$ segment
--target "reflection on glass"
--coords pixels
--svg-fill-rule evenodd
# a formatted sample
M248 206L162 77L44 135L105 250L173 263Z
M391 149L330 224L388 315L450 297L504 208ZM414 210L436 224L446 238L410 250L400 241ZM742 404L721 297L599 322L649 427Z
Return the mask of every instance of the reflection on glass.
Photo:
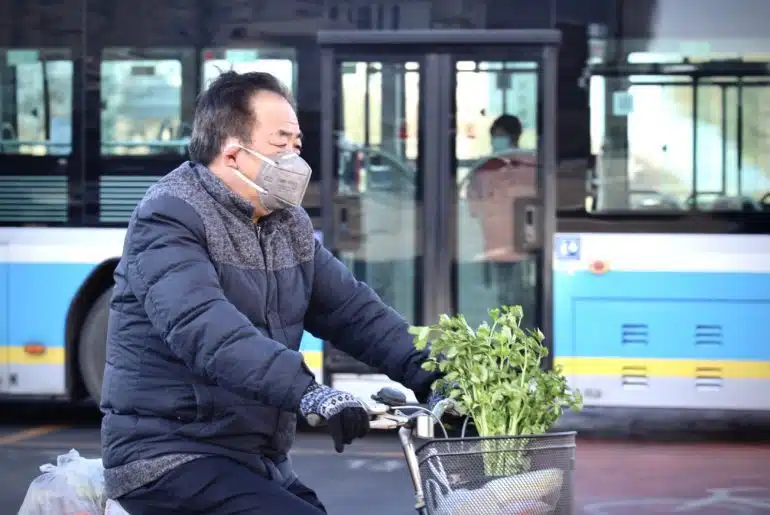
M740 101L743 109L741 139L742 137L740 172L737 188L740 194L761 200L770 190L770 77L761 79L746 79L740 92L742 97Z
M338 154L338 188L335 200L337 243L340 256L361 280L365 281L389 304L411 321L415 322L415 289L417 212L416 163L418 143L419 68L417 63L371 62L343 62L341 66L342 128L337 136Z
M107 49L104 54L101 66L101 96L102 102L101 125L102 155L143 155L173 153L184 155L189 137L190 129L182 120L182 88L183 72L182 57L171 58L159 49L138 57L125 49Z
M272 74L293 92L296 91L296 61L294 49L286 48L254 48L250 49L208 49L203 51L202 85L204 88L221 73L232 70L238 73L257 72L264 72Z
M536 286L536 267L532 256L520 254L514 249L514 203L516 199L536 196L537 168L536 139L537 71L535 63L457 62L457 123L456 154L458 161L458 307L473 326L487 317L487 309L504 305L522 305L527 323L532 325L535 314Z
M68 51L59 49L14 49L0 52L0 120L0 152L4 154L65 155L71 153L72 129L72 91L73 65Z
M632 84L628 91L633 101L633 111L627 115L628 147L628 184L630 209L641 209L649 206L651 195L662 204L675 206L683 204L692 191L693 179L693 140L692 121L693 117L692 88L689 83L678 78L672 79L664 77L645 77L644 81L649 83L637 83L637 79L632 76ZM622 175L625 171L621 165L614 168L618 176L607 174L605 184L609 189L615 185L624 186Z

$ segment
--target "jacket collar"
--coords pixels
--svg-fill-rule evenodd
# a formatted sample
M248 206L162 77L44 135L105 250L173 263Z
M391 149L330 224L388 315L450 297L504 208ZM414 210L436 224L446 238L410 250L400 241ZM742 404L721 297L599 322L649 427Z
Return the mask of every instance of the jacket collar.
M199 178L203 187L214 199L228 210L239 217L253 221L253 218L255 209L251 202L232 191L212 172L205 166L199 163L187 162L193 171Z

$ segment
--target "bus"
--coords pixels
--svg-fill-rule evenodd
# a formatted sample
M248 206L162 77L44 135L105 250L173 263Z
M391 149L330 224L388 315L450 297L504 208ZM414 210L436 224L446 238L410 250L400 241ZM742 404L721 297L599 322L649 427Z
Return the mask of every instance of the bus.
M735 2L690 0L555 0L537 5L517 0L312 0L195 2L85 1L75 10L71 2L0 1L0 129L0 395L18 399L99 400L105 356L106 318L114 268L121 253L127 220L148 186L185 159L197 94L223 70L272 72L292 89L305 138L303 154L315 171L304 205L326 246L413 324L431 323L443 312L461 312L474 324L500 303L523 305L528 321L544 330L553 359L596 409L770 410L770 400L759 394L770 380L770 348L761 343L759 322L769 310L768 229L770 47L758 14L769 8L757 0ZM514 168L536 177L536 185L507 206L497 221L506 246L505 258L493 251L469 195L470 183L492 160L490 126L502 114L516 115L522 127ZM307 334L301 346L309 365L323 382L366 396L390 382L382 375ZM505 29L521 29L519 41L503 47L497 40ZM722 24L727 17L744 16L742 23Z

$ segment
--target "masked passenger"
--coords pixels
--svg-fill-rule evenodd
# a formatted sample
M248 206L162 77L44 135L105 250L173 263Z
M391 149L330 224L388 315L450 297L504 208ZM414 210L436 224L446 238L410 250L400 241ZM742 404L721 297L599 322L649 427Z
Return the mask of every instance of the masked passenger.
M529 325L534 306L533 264L517 252L514 246L514 206L517 198L534 196L536 192L537 158L536 152L519 150L519 141L522 134L522 124L518 117L505 114L496 119L490 127L491 147L491 156L478 168L470 179L468 191L469 210L472 217L480 221L483 237L483 259L481 259L486 285L492 289L496 297L494 302L498 305L523 305L526 316L524 322Z

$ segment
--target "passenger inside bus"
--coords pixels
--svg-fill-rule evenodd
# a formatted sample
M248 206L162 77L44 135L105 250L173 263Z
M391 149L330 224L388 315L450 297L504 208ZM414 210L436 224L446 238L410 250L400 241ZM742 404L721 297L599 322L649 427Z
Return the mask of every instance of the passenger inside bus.
M535 196L536 190L537 152L520 150L519 143L523 130L519 117L504 113L494 121L490 127L491 145L491 155L485 163L477 168L470 179L468 191L469 210L472 217L480 221L483 237L483 254L479 256L484 268L484 281L487 287L497 286L497 304L502 305L513 305L525 303L533 293L529 284L528 262L514 249L514 203L517 198Z

